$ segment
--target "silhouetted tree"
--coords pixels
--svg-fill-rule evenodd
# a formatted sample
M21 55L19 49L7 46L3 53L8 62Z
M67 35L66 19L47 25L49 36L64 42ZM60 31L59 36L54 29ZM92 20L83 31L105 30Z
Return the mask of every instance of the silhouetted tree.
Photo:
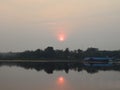
M65 59L69 59L70 57L70 53L69 48L66 48L64 52L64 57Z
M50 59L54 59L55 55L55 52L53 47L47 47L44 52L45 53L45 57L49 59L50 57Z
M49 46L50 47L45 48L44 50L38 49L34 51L29 51L29 50L22 52L15 53L11 52L7 53L0 53L0 60L16 60L18 59L25 60L23 59L28 60L26 59L30 60L34 60L36 59L40 60L47 59L47 60L49 59L54 60L52 59L61 60L82 60L86 57L110 57L115 59L113 60L119 60L120 58L120 50L109 51L103 50L104 51L97 49L99 48L92 48L92 47L87 49L86 51L80 50L82 49L74 50L69 50L69 48L67 48L64 50L54 50L54 48Z
M97 48L91 48L93 47L89 48L85 51L85 57L97 57L98 55L99 49Z
M56 50L55 53L55 58L58 59L62 59L60 60L64 59L64 55L63 50Z

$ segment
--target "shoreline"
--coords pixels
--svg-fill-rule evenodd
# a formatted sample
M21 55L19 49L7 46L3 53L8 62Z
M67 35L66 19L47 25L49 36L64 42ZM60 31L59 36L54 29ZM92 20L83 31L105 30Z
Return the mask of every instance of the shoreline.
M0 60L0 62L76 62L83 63L83 61L79 60Z

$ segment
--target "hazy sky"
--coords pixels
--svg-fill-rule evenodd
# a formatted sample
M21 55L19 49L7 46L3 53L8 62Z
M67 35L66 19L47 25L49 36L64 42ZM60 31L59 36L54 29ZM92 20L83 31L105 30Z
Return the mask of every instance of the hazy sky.
M89 47L96 47L101 49L112 50L120 49L120 0L0 0L0 52L17 51L23 51L28 49L30 50L34 50L38 48L44 49L48 46L52 46L56 49L63 49L67 47L71 49L79 49L77 48L83 49L83 50L88 48ZM62 39L64 41L59 41Z

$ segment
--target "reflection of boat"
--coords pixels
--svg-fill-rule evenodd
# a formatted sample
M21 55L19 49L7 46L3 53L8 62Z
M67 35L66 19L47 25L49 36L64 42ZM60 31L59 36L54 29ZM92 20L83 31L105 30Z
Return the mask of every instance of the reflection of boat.
M111 63L104 63L106 64L102 63L93 63L95 64L91 63L93 64L89 63L84 63L85 66L89 66L98 67L102 67L113 66L113 64Z
M102 57L88 57L83 60L85 61L84 65L89 66L111 66L112 64L112 58L110 58L104 57L106 58Z

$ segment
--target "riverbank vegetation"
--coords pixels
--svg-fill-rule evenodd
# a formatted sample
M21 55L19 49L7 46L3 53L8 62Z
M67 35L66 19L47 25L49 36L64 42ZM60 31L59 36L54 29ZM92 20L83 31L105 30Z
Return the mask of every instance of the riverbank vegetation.
M28 51L20 52L15 52L17 53L13 52L5 53L0 53L0 60L82 60L87 57L108 57L116 59L120 59L120 50L109 51L107 50L100 50L97 48L89 48L86 50L85 51L80 49L76 50L69 50L69 48L64 49L66 50L62 50L56 49L55 51L54 47L48 47L43 50L42 49L38 49L34 51L26 50Z

